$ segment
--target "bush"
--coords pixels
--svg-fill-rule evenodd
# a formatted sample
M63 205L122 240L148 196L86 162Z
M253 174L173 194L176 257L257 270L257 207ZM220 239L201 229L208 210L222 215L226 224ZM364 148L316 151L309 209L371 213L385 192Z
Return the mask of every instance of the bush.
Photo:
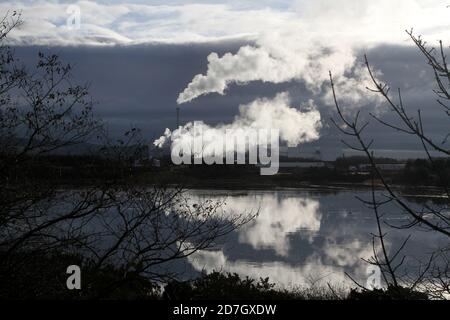
M142 276L130 273L110 265L98 268L89 260L85 259L78 255L53 252L43 256L29 252L7 258L9 262L0 264L0 299L24 300L29 299L49 299L68 300L91 299L120 299L124 300L135 299L156 299L160 297L159 287L148 279ZM66 272L68 265L79 265L82 271L81 277L82 290L67 290L66 281L69 276Z
M375 289L371 291L360 291L356 289L352 289L348 297L349 300L428 300L428 296L424 293L415 291L410 289L401 287L389 286L386 290L382 289Z
M183 282L173 281L167 284L164 289L163 298L170 300L218 300L222 299L231 300L290 300L299 298L296 294L283 290L283 291L274 289L275 284L269 282L269 278L261 278L258 282L248 277L241 279L236 273L232 274L231 273L223 274L218 272L214 272L210 274L203 273L198 279Z

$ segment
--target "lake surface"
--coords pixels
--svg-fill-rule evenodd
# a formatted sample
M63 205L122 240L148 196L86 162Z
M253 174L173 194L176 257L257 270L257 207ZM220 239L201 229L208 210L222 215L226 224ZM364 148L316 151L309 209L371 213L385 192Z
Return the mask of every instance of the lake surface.
M347 191L335 193L315 191L284 190L274 191L229 191L193 190L188 195L193 202L205 199L225 200L223 210L228 214L235 212L259 212L258 217L245 226L229 235L217 246L217 250L202 251L188 258L186 274L191 275L203 271L217 271L237 273L243 276L250 276L257 279L269 277L271 281L282 287L290 288L298 286L325 285L329 283L337 286L353 284L345 272L364 284L372 272L361 258L370 258L373 254L371 233L376 233L376 222L373 211L362 204L355 196L367 199L371 197L371 191ZM408 256L425 261L434 250L443 244L445 240L434 233L417 230L396 230L386 227L388 244L392 251L398 247L408 235L413 235L404 252ZM407 223L407 217L396 205L388 205L381 211L386 214L384 218L392 224L401 225ZM414 259L408 259L402 271L414 272L415 266Z

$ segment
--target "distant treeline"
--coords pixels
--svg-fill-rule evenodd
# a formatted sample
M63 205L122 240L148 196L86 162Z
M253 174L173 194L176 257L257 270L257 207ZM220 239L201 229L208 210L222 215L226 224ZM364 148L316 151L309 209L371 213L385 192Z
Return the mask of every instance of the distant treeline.
M405 168L402 173L401 180L403 182L413 184L434 185L443 186L447 186L450 180L450 159L436 159L431 161L419 159L417 160L412 160L408 161Z
M112 179L117 180L129 178L150 170L152 168L149 164L143 165L137 165L134 159L112 159L94 155L90 156L72 155L47 155L43 156L28 156L27 161L22 161L16 164L9 164L8 179L12 184L16 179L21 179L25 176L30 179L37 179L42 181L46 181L66 183L88 183L97 179ZM4 156L0 156L0 158L4 163L9 161L8 157Z
M275 176L260 176L260 169L253 165L188 165L176 166L171 163L170 158L160 158L156 162L150 159L131 158L115 159L93 155L89 156L73 155L47 155L45 156L36 156L20 165L16 166L9 174L10 180L19 179L25 172L28 177L65 183L84 183L97 179L124 179L133 178L145 182L154 182L161 179L168 183L191 185L228 184L239 186L253 185L299 186L309 183L325 184L330 183L364 183L370 179L370 170L361 171L357 169L370 165L366 157L343 157L330 162L321 167L299 168L280 168L280 173ZM385 172L386 178L393 183L402 184L429 186L439 186L448 184L450 177L450 159L436 159L432 161L421 159L403 161L390 158L375 158L377 164L405 164L402 169ZM3 161L7 161L6 157L1 157Z

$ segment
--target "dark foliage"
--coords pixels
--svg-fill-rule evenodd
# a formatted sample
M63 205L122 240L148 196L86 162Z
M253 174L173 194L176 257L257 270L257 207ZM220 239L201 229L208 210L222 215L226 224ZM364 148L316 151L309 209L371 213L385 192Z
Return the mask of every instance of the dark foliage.
M389 286L386 290L382 289L367 290L361 291L356 289L352 289L348 297L349 300L428 300L427 294L399 286Z
M31 299L56 299L60 300L97 299L120 299L124 300L139 299L157 299L159 295L159 287L147 278L112 265L106 265L98 268L94 262L77 254L66 254L55 251L48 252L44 255L29 252L18 254L9 259L10 264L0 264L0 299L26 300ZM69 276L66 272L68 265L79 265L82 271L82 290L67 290L66 281Z
M274 289L275 284L269 282L269 278L261 279L257 281L248 277L242 278L236 274L214 272L210 274L204 274L196 280L181 282L173 281L167 284L164 289L163 298L170 300L188 299L189 300L218 300L222 299L233 300L266 300L299 299L299 297L294 293L286 291L282 291Z

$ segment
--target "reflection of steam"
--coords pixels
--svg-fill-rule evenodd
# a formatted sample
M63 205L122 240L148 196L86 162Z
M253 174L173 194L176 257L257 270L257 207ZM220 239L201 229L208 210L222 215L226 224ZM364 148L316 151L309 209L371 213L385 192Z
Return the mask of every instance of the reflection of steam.
M361 258L368 259L373 255L372 248L370 244L364 244L356 239L349 243L345 243L345 247L341 245L338 245L328 242L323 249L324 251L324 255L327 259L327 261L339 266L347 266L355 264L357 260Z
M360 258L369 259L372 254L372 244L355 238L349 242L343 242L339 240L340 235L349 233L349 224L335 224L331 230L323 230L321 221L323 216L318 200L304 196L273 192L275 193L260 193L230 196L226 198L226 204L223 209L225 214L232 214L236 212L254 211L259 208L259 214L255 220L237 231L239 242L251 245L253 249L258 250L270 248L274 250L278 256L289 259L289 254L293 253L291 248L294 244L290 242L290 235L296 234L309 241L300 243L303 247L295 247L305 253L312 252L299 265L278 261L271 261L254 263L250 261L230 261L223 251L200 251L188 259L195 270L235 272L243 276L249 276L254 278L269 277L274 282L284 287L289 287L297 285L309 285L313 282L318 285L329 283L337 285L354 285L344 273L345 270L356 279L360 279L364 284L367 266ZM326 241L315 241L319 231L327 231ZM191 201L196 201L202 195L192 195Z
M303 236L319 231L321 224L321 214L319 210L319 201L312 199L308 199L300 197L279 198L275 195L271 194L266 194L253 197L234 197L228 199L226 209L234 211L244 208L252 208L257 204L261 205L258 217L251 223L239 231L239 238L240 242L250 244L254 249L273 248L279 256L287 256L290 250L289 235L301 230L306 231L299 233Z
M259 209L259 214L253 221L238 230L240 243L250 244L255 249L264 249L269 248L274 250L279 256L288 256L290 248L289 236L300 231L300 235L312 242L312 235L320 230L322 214L319 210L319 202L314 199L296 196L294 197L281 197L276 193L268 193L240 196L234 196L226 198L226 204L222 209L230 214L241 212L254 212ZM195 196L189 200L196 202Z
M354 197L352 192L333 195L310 196L304 193L296 191L246 192L227 192L224 215L260 209L260 215L249 224L237 230L231 244L226 243L222 251L200 251L187 260L195 270L233 272L258 279L260 277L270 277L271 281L285 287L314 284L323 285L330 284L355 286L351 279L345 276L344 271L361 284L365 285L372 274L368 269L370 265L363 261L371 259L373 255L373 245L370 233L376 232L371 211L360 211L360 205ZM423 252L430 252L440 240L429 233L418 232L414 235L416 239L414 243L406 248L405 254L423 260L430 258ZM401 232L385 239L388 251L396 250L409 234ZM415 264L407 262L398 272L409 272L412 276L417 270ZM246 258L242 258L238 242L250 245L252 250L246 245L242 245ZM345 202L345 210L336 210L336 204ZM201 198L203 193L195 192L191 200ZM310 241L293 241L290 235L295 235L295 239L303 238ZM379 243L375 241L375 250L381 255ZM261 249L272 249L279 256L278 260L273 253ZM367 195L366 191L361 191L359 196L363 198ZM223 193L218 192L213 198L218 197L223 198ZM203 195L211 199L211 191ZM356 214L347 215L349 210ZM401 215L395 215L390 218L396 218Z
M269 277L271 281L282 287L288 288L298 286L322 285L331 284L337 286L341 285L350 287L354 286L353 281L344 274L346 270L354 279L358 279L364 283L368 266L361 258L369 259L372 254L372 248L370 243L365 244L357 240L355 240L344 247L326 243L314 253L303 261L301 265L292 265L282 262L278 262L250 263L246 261L229 261L222 251L200 251L187 259L196 271L217 271L237 273L243 276L248 276L257 279L261 277Z

